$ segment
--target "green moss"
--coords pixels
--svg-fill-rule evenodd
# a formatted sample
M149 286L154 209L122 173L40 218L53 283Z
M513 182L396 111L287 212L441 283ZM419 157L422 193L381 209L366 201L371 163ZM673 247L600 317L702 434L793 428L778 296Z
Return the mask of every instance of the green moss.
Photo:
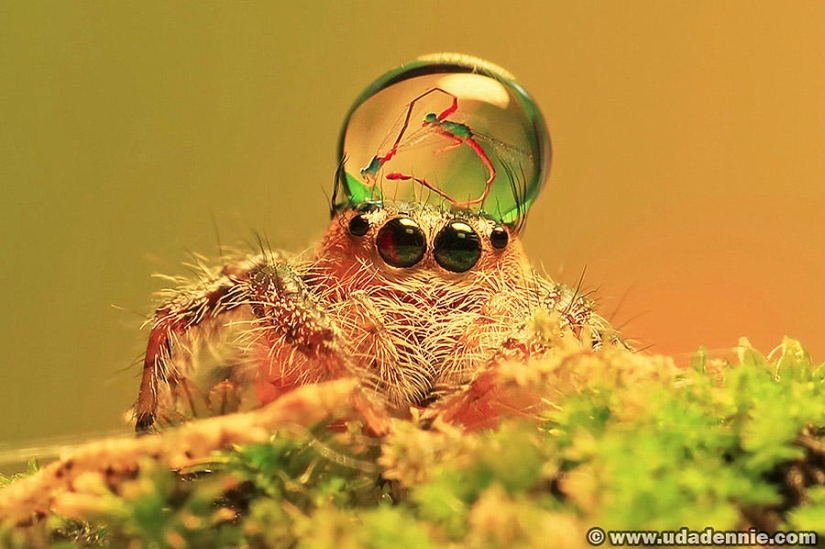
M813 530L825 536L825 368L817 367L799 344L788 338L769 360L742 340L737 365L711 360L700 349L688 369L680 370L661 357L645 357L614 348L597 352L563 351L526 366L531 374L528 387L551 403L521 419L504 419L499 429L466 434L454 429L424 429L410 421L396 424L391 434L381 439L364 436L358 424L343 432L321 425L310 431L285 430L274 434L269 444L252 445L217 454L179 474L148 465L116 492L104 493L84 524L52 517L26 529L3 526L0 542L11 546L46 541L120 546L133 539L160 547L209 546L392 547L586 545L584 534L593 524L608 529L716 529Z

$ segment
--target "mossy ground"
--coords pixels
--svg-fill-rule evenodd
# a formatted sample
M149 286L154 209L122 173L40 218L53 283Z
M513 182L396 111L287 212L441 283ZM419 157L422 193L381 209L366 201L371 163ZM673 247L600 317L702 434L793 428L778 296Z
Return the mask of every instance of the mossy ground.
M542 396L546 405L528 416L503 418L499 429L465 433L455 427L398 422L384 439L366 436L355 422L342 432L319 425L309 430L287 429L274 434L269 444L249 445L213 455L178 473L148 465L116 491L102 489L95 503L78 509L82 522L51 516L26 528L7 526L0 529L0 544L14 546L45 545L269 547L588 547L584 533L595 524L607 530L640 529L747 530L806 530L825 535L825 368L815 366L799 343L788 338L768 359L742 340L736 364L710 359L700 350L687 370L677 368L665 357L650 357L611 347L600 351L562 350L542 360L501 369L503 377Z

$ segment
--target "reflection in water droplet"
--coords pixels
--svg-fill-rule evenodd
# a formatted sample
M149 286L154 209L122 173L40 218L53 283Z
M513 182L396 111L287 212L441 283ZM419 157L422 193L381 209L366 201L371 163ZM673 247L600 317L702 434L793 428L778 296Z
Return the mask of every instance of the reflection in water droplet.
M333 204L336 209L354 207L367 202L421 203L485 214L502 223L517 225L538 195L549 171L551 151L549 138L541 112L524 90L502 69L480 59L452 54L442 54L423 58L402 66L382 76L357 99L346 120L339 144L340 169Z

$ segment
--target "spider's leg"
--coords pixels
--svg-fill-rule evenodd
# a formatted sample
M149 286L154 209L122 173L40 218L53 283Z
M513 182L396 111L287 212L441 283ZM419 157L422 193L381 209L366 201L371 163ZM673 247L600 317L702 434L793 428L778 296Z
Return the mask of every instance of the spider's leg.
M253 259L225 266L218 274L204 281L178 289L173 297L160 306L155 312L143 364L143 370L138 401L135 407L136 431L141 432L148 430L154 423L157 411L159 383L170 378L170 360L173 340L190 329L199 325L237 307L248 300L245 290L244 282L250 274L272 259L262 256Z
M281 345L286 342L309 356L330 356L334 331L309 298L309 293L300 278L288 263L269 253L254 258L225 266L217 275L203 282L179 289L174 297L162 305L155 313L144 360L143 373L138 401L135 408L136 432L147 431L154 423L158 409L159 383L176 378L170 362L174 340L188 331L241 306L248 305L254 316L253 323L264 328L269 346Z

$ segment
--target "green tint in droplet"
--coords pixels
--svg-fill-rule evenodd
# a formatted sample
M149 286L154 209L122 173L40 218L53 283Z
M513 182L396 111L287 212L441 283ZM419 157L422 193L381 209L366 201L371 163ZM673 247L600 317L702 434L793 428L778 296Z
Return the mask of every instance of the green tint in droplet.
M549 171L551 152L550 141L542 115L535 103L506 71L483 60L458 54L440 54L421 58L389 72L375 82L358 98L348 114L339 143L340 170L333 200L334 210L355 207L364 202L420 203L483 214L508 225L518 225L538 195Z

